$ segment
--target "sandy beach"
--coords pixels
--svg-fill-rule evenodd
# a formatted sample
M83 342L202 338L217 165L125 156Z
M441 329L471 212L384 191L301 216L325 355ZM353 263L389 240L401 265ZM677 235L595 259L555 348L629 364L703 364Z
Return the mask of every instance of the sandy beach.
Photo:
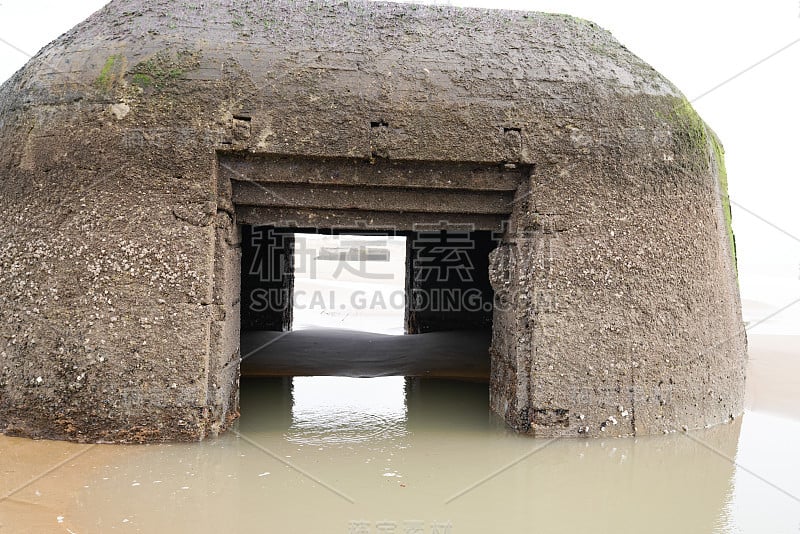
M750 410L768 412L788 417L800 419L800 367L800 336L762 335L749 334L748 338L749 352L746 393L746 408Z

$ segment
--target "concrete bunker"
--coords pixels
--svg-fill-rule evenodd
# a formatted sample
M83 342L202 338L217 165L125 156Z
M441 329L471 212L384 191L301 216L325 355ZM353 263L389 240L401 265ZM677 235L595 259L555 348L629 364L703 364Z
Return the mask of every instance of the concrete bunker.
M40 52L0 90L0 430L11 435L89 441L134 442L201 439L222 431L237 417L241 324L280 329L292 321L283 313L241 317L242 228L264 225L279 229L390 229L416 238L414 225L470 227L493 292L490 407L514 429L537 436L585 436L650 434L722 423L741 413L746 356L721 146L676 88L593 23L560 15L362 2L238 2L233 6L206 4L182 8L158 0L114 1ZM411 332L485 323L487 316L408 313ZM291 288L291 277L274 280L278 289Z

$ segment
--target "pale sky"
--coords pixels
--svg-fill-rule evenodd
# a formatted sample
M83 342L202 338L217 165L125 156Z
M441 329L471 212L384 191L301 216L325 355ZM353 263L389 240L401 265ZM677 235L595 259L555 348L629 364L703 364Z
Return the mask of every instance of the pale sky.
M800 7L798 0L767 0L760 2L690 1L663 2L575 0L455 0L448 2L423 2L475 7L502 8L566 13L592 20L613 33L616 38L678 86L725 144L741 283L746 318L754 320L800 297L800 215L796 204L800 198L800 174L797 163L800 146ZM32 54L105 4L102 0L45 1L41 0L0 0L0 47L0 80L4 80L26 63L28 58L10 45ZM800 334L800 303L753 332Z

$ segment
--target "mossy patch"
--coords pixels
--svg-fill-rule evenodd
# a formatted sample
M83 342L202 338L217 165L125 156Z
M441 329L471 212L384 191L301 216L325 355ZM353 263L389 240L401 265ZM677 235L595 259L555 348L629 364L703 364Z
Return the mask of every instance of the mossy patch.
M186 72L197 68L199 64L198 53L191 51L180 51L174 54L165 51L158 53L153 57L138 64L131 69L131 83L143 89L149 88L162 89L172 84L177 80L184 76Z
M734 263L734 267L738 270L735 236L732 229L732 214L728 189L727 173L724 160L724 150L718 138L712 134L710 138L719 179L720 191L721 199L725 221Z
M118 55L112 55L107 58L104 64L99 75L95 81L95 86L101 90L106 91L110 90L118 79L124 74L126 62L124 56Z
M718 176L721 202L734 265L738 272L735 239L732 227L732 216L728 189L727 174L724 159L724 150L718 138L708 128L687 99L683 98L673 108L667 118L657 112L657 117L668 122L672 128L676 154L684 154L689 172L705 173L709 164L709 150L714 160L714 166Z
M684 98L680 103L674 107L668 121L671 122L676 141L680 147L676 148L688 149L694 153L705 153L708 149L708 137L705 123L699 116L691 105L689 101Z
M149 86L153 85L154 81L152 77L146 74L137 73L133 75L132 80L133 84L143 88L149 87Z

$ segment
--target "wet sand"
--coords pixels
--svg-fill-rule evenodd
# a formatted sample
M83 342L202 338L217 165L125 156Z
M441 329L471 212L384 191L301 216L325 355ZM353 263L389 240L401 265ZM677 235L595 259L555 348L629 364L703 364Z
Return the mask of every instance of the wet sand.
M332 376L365 377L398 376L440 378L464 378L488 381L490 332L476 331L438 332L399 336L378 334L339 329L319 328L285 332L252 331L242 333L242 376Z
M753 410L758 410L795 418L800 416L800 336L752 335L748 336L749 354L747 382L746 408Z

